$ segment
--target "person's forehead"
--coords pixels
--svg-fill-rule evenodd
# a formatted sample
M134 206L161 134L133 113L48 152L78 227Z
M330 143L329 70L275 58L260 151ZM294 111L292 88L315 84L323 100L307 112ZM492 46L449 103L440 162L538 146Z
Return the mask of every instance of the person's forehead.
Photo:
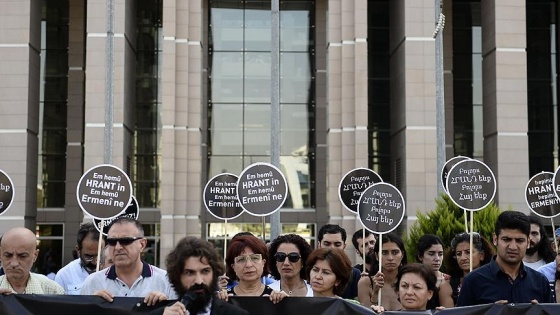
M209 263L208 259L205 257L198 257L192 256L185 259L184 268L185 270L200 271L207 268L211 268L211 266Z
M365 241L368 242L372 240L375 240L375 236L373 234L369 234L371 235L366 236ZM362 240L361 238L360 240Z
M400 250L399 245L393 242L385 242L387 243L383 243L382 248L384 250Z
M525 238L528 236L520 230L518 229L501 229L500 232L499 237L518 238Z
M336 242L343 242L341 233L332 234L328 233L323 236L323 241Z
M108 237L110 238L115 237L133 237L138 236L139 232L139 231L135 224L126 222L128 223L119 223L112 225L108 233Z
M289 253L291 252L295 252L299 253L299 249L295 244L291 243L283 243L278 246L277 252L285 252Z
M537 224L533 223L531 225L531 232L537 231L538 232L540 231L540 227Z

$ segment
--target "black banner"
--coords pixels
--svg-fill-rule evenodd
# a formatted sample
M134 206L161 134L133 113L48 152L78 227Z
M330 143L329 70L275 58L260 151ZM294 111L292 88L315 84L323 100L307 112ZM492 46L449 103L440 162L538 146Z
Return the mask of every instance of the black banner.
M114 315L147 314L156 309L175 302L170 301L151 307L147 307L142 298L131 298L117 297L110 303L97 296L45 295L23 294L13 294L5 296L0 296L0 315L33 315L38 314L77 315ZM265 314L269 315L302 314L310 315L321 314L346 315L375 314L368 309L341 299L323 298L313 298L297 297L287 298L277 304L273 304L266 297L231 297L230 303L246 309L253 315ZM415 315L425 314L452 315L522 315L526 314L555 315L560 314L560 304L534 304L502 305L488 304L488 305L454 308L450 308L442 311L408 312L385 312L384 315L396 315L400 314Z

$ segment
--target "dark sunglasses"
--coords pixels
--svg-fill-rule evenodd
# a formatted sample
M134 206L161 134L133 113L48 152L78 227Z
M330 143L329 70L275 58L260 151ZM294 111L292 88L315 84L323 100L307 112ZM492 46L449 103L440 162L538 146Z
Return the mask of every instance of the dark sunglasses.
M281 252L277 252L274 256L276 261L279 262L284 262L287 256L290 262L295 263L300 260L301 256L298 253L294 252L288 254Z
M120 243L121 246L126 246L132 244L134 241L139 240L144 238L142 237L124 237L122 238L107 238L106 241L107 245L112 246L116 246L117 242Z

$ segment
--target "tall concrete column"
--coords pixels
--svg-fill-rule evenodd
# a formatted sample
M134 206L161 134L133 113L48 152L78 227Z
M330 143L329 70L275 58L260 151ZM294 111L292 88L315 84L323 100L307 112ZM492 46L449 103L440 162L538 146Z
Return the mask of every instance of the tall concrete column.
M357 167L368 167L368 141L367 137L368 115L368 90L367 23L367 0L352 1L330 0L328 4L327 72L328 125L327 133L328 145L327 186L329 208L327 222L340 225L345 228L350 236L357 228L361 228L361 224L356 220L356 215L350 212L343 207L338 197L338 185L344 174ZM349 255L354 256L354 249L349 245L347 251Z
M510 205L517 210L528 212L523 191L528 179L527 96L526 47L525 0L490 0L482 2L482 43L483 65L483 84L484 88L483 105L484 162L493 170L496 177L497 191L494 201L498 204L500 195L508 196L508 205L501 205L503 209Z
M391 39L390 43L391 67L391 163L394 174L394 185L401 190L406 201L408 224L416 219L416 210L427 211L433 208L438 183L436 179L437 167L436 119L435 52L435 42L432 36L435 27L434 12L434 2L402 1L391 1Z
M163 39L162 104L162 138L164 142L162 146L162 166L161 239L160 256L163 260L179 239L187 235L201 237L201 223L200 218L202 185L201 180L203 157L201 145L202 99L202 33L204 20L202 1L164 1L163 6Z
M37 181L39 117L39 98L41 34L41 1L36 1L23 0L3 3L3 9L0 13L0 17L6 27L0 29L0 74L3 83L0 87L0 94L2 98L0 105L1 118L0 129L0 136L2 164L0 168L10 176L13 182L15 191L14 200L10 208L2 216L0 223L0 233L4 233L8 229L17 226L24 226L35 232L35 227L37 211Z

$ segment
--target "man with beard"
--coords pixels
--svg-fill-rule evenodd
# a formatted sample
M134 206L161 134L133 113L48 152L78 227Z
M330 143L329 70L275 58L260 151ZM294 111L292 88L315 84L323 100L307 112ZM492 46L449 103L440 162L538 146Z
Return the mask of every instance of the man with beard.
M374 233L366 229L365 232L365 239L364 236L364 228L356 231L353 235L352 239L352 243L358 255L363 259L365 249L365 270L364 268L364 264L357 264L353 267L363 272L369 272L371 268L373 253L369 253L375 248L376 240Z
M218 286L218 276L224 273L224 267L219 257L217 252L211 243L192 237L185 237L178 242L175 248L168 255L166 261L168 276L171 283L178 296L182 297L181 301L175 303L162 309L156 309L150 314L177 315L183 315L187 314L194 315L198 314L221 315L249 315L248 311L213 297L213 293ZM184 301L187 305L183 304Z
M531 229L528 217L523 213L516 211L504 211L498 216L492 241L497 248L497 254L490 262L466 275L463 281L457 302L457 306L466 306L493 303L499 304L516 303L553 303L552 296L548 281L544 275L524 265L522 261L528 246L528 240Z
M98 245L100 234L92 222L82 224L78 230L76 239L77 243L75 247L78 257L58 271L54 280L62 286L65 290L66 294L71 295L78 295L87 276L96 271L98 257Z
M555 260L555 254L552 249L551 244L546 234L545 228L541 222L537 217L529 216L529 220L531 224L531 232L529 236L529 247L526 252L525 256L523 260L524 265L536 270L540 267Z

